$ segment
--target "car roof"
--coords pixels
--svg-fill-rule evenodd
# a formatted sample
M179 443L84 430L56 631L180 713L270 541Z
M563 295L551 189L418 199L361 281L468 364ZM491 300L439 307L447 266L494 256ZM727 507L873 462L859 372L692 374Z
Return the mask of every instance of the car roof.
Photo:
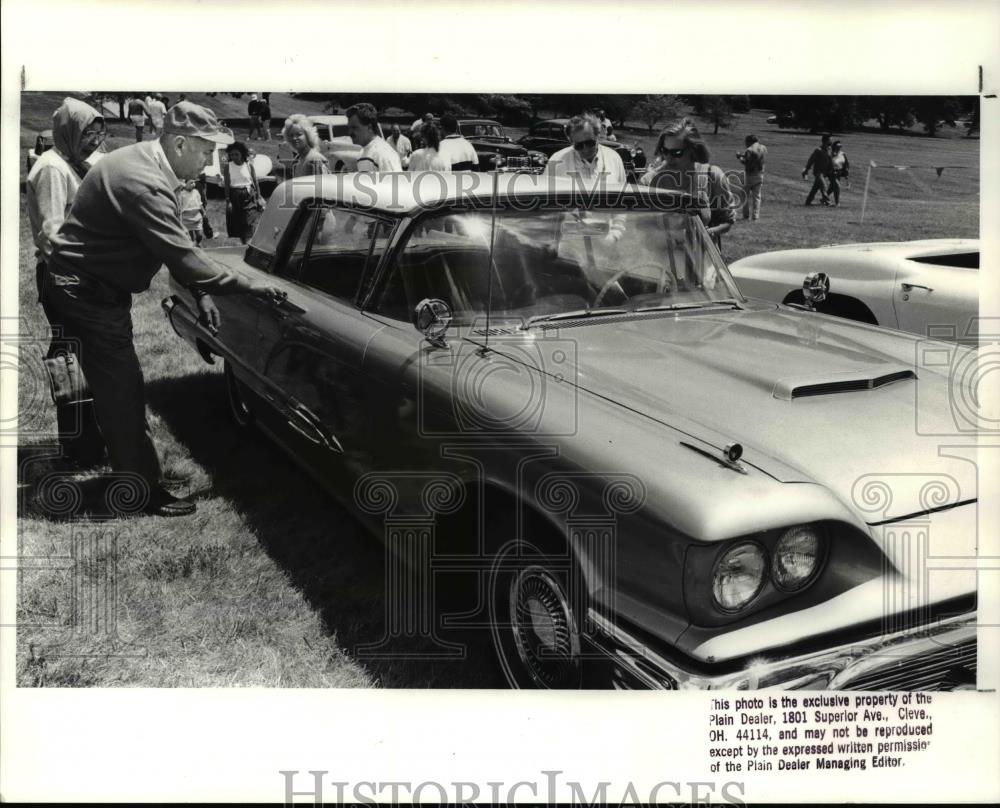
M288 212L311 200L323 200L372 212L397 216L410 215L425 209L444 208L465 201L475 201L486 208L493 194L495 177L497 197L538 197L575 193L591 196L591 191L582 189L576 180L543 174L470 172L407 172L374 174L349 172L296 178L283 183L274 191L250 245L264 252L273 253L287 222ZM685 197L676 192L618 183L606 183L607 196L616 197L623 192L655 197Z
M493 119L469 118L461 118L457 120L459 124L481 124L503 126L497 120Z

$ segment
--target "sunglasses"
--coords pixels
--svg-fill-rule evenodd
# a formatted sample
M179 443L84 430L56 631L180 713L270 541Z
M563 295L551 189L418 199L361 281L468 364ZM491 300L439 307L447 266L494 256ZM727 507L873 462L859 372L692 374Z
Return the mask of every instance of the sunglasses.
M86 130L81 133L81 139L92 140L104 140L106 137L106 132L103 130Z
M597 146L597 141L593 139L586 140L574 143L573 146L575 150L580 151L587 149L591 149Z
M678 158L683 157L687 150L687 148L685 147L674 149L661 149L661 153L668 157Z

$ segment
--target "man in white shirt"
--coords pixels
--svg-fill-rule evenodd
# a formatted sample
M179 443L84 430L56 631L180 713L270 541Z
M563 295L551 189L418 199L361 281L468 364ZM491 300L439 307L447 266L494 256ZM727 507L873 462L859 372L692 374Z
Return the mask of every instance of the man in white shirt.
M399 154L402 166L406 168L413 150L411 140L401 133L401 129L398 124L394 124L391 129L391 133L387 141Z
M544 173L556 177L569 177L582 189L590 190L608 185L627 182L627 174L620 156L612 149L598 143L600 125L596 117L590 114L572 117L567 126L571 145L553 154L545 166ZM619 214L610 217L607 241L612 243L620 239L624 231L624 217Z
M368 103L359 103L347 109L348 125L348 132L353 142L363 148L357 163L357 171L362 173L401 172L402 168L399 154L379 133L377 112L374 106Z
M622 160L614 150L598 143L600 125L595 117L588 114L572 118L568 124L571 145L553 154L545 166L545 173L561 177L578 176L586 180L599 180L612 183L627 183L627 175Z
M478 155L470 142L459 134L458 122L454 115L446 114L441 117L441 126L446 136L441 140L438 150L439 154L449 161L452 171L475 171L479 164Z

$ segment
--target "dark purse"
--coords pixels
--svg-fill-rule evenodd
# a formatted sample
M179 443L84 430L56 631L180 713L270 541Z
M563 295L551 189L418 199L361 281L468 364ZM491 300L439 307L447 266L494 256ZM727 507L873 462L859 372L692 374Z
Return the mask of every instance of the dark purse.
M59 405L80 403L93 400L90 391L76 355L70 352L44 359L44 364L49 378L51 395L55 404Z
M214 236L214 231L206 211L203 215L203 219L202 226L203 234L206 239L212 239Z

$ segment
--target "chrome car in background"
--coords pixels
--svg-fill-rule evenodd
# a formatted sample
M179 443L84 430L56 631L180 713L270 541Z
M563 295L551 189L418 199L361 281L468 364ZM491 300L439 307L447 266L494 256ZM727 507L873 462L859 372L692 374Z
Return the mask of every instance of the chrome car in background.
M673 688L951 689L975 685L975 569L928 569L929 559L976 555L976 467L958 456L976 437L956 430L949 403L970 384L939 363L915 364L921 342L916 336L743 297L687 196L631 185L582 194L572 181L527 174L427 174L335 175L286 181L273 194L250 246L210 250L218 260L282 288L273 304L238 295L217 298L223 323L217 336L199 326L190 294L175 283L163 306L174 329L209 361L220 356L235 422L267 433L317 478L417 572L390 600L454 574L475 582L479 599L463 618L489 628L500 665L513 686L578 687L602 672L601 686ZM951 345L953 365L973 353ZM413 609L400 626L428 617ZM943 433L953 451L937 451Z
M806 275L822 271L829 279L830 289L827 298L816 310L825 313L950 341L975 341L978 337L980 247L978 240L958 239L939 239L903 242L861 243L769 252L738 260L729 267L744 294L785 303L803 303L802 282Z
M540 151L530 151L507 136L503 127L499 122L488 119L472 119L462 118L457 121L460 135L470 142L475 150L478 158L478 170L483 171L499 170L509 171L542 172L548 157Z

